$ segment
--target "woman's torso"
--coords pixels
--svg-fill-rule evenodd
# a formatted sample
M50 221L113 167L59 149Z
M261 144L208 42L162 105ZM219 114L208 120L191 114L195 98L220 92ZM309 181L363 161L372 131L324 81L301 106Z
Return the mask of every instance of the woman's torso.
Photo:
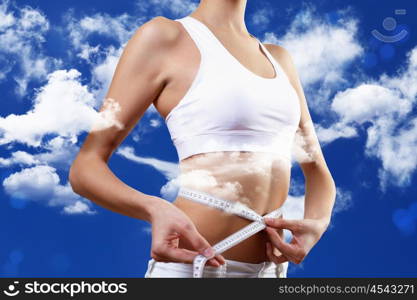
M180 161L180 169L179 184L232 201L239 201L253 209L259 214L263 215L281 206L287 197L289 186L291 164L289 159L263 152L243 151L216 151L212 152L194 154ZM177 46L171 51L169 62L166 69L166 76L170 79L154 103L156 108L162 116L166 117L179 102L187 92L198 70L201 57L199 52L194 43L180 25L172 21L173 30L178 30L179 34ZM213 245L251 222L235 215L227 215L217 210L181 197L177 197L173 204L185 212L194 223L198 231ZM265 231L261 231L222 254L225 258L241 261L257 263L267 260L265 243L267 239ZM261 56L256 44L248 45L233 53L239 61L246 65L247 69L263 77L270 77L274 76L274 70L266 57ZM240 41L236 39L230 39L230 44L225 46L229 49L238 49L247 38ZM190 245L180 240L180 247L191 249Z
M290 169L285 161L270 156L264 153L235 152L219 152L200 154L185 159L180 164L181 174L179 180L181 185L211 194L218 197L232 201L239 201L254 210L259 214L263 215L281 206L287 197L290 174ZM195 224L198 231L213 245L251 222L246 219L230 214L225 214L218 210L189 200L178 196L173 203L185 212ZM224 258L247 262L258 263L266 260L266 253L265 249L266 233L262 231L223 253ZM191 248L186 243L180 242L180 247Z

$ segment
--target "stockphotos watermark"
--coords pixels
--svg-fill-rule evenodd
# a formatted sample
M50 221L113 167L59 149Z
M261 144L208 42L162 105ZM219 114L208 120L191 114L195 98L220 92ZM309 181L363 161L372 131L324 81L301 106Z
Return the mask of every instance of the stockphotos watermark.
M36 281L29 282L19 285L19 281L15 281L7 286L7 287L3 292L6 296L13 297L22 294L68 294L72 297L77 294L127 294L127 283L108 283L104 281L94 283L86 282L85 281L68 283L58 282L48 283L50 282L40 282Z

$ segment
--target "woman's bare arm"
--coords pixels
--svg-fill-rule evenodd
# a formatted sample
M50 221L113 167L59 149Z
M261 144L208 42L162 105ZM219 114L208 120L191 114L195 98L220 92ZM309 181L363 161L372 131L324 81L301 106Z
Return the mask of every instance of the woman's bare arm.
M110 210L132 217L150 221L150 211L157 201L153 196L146 195L130 187L117 178L109 168L107 163L113 152L129 133L158 95L166 83L166 79L163 71L164 65L164 59L175 41L168 32L163 30L160 20L156 18L138 28L125 47L115 70L106 98L112 98L121 109L116 114L117 119L123 127L112 126L108 129L91 131L86 138L79 152L70 169L69 178L72 187L75 192ZM105 108L106 100L100 110L101 111Z
M336 190L334 181L324 158L319 141L316 134L307 103L306 99L297 71L290 55L286 49L277 45L268 44L268 47L276 59L281 65L286 73L299 98L301 110L301 117L298 129L296 135L296 147L300 148L299 154L297 159L305 177L305 203L304 218L322 220L325 227L329 224L335 199Z
M298 96L301 109L301 117L295 138L295 149L300 152L296 158L302 169L305 179L305 194L304 217L302 220L289 220L281 218L264 220L267 225L266 230L273 246L268 241L267 246L267 255L269 259L277 263L282 263L286 261L291 261L298 264L302 262L312 248L318 241L329 225L336 194L336 186L326 163L318 140L308 108L306 99L296 69L289 53L283 48L277 45L268 44L268 49L274 57L282 66ZM285 242L278 233L276 229L289 229L292 233L292 239L290 243Z
M145 194L128 186L116 177L109 167L107 163L112 154L129 133L147 109L157 98L170 79L164 71L171 56L171 51L176 47L179 40L180 30L164 17L156 17L139 27L125 47L114 73L106 98L115 100L120 109L115 116L119 126L115 125L103 130L92 130L88 135L70 169L69 180L74 191L82 196L91 200L101 206L124 215L152 222L152 242L151 257L158 261L168 261L191 262L198 253L203 254L210 258L209 264L213 266L219 266L225 262L221 254L213 257L214 253L209 244L199 233L190 219L180 210L175 206L161 198ZM187 240L194 249L180 249L175 246L180 238ZM107 101L104 101L101 111L105 109ZM99 127L94 124L93 128Z

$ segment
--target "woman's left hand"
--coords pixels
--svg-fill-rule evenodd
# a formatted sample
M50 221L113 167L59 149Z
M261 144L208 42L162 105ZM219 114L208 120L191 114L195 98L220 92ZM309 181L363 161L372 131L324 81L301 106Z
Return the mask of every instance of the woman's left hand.
M288 220L280 218L265 218L265 223L267 226L265 229L268 234L271 243L267 242L267 255L270 260L278 264L288 261L298 264L301 263L313 247L318 241L327 228L326 223L321 220L313 219L292 220ZM292 233L292 240L288 243L284 241L277 231L279 229L289 229ZM280 255L274 254L273 247L278 248Z

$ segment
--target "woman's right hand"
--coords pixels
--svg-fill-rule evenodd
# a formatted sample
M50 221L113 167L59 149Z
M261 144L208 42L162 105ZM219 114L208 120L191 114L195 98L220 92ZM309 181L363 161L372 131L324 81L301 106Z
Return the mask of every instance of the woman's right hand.
M153 207L151 215L152 231L152 241L151 256L155 261L192 263L196 255L201 254L209 258L207 265L218 267L226 262L224 258L221 254L213 256L214 252L207 240L199 233L190 218L182 211L174 205L167 201L160 198L157 204ZM178 247L179 243L179 239L185 239L193 248L193 250L184 249Z

